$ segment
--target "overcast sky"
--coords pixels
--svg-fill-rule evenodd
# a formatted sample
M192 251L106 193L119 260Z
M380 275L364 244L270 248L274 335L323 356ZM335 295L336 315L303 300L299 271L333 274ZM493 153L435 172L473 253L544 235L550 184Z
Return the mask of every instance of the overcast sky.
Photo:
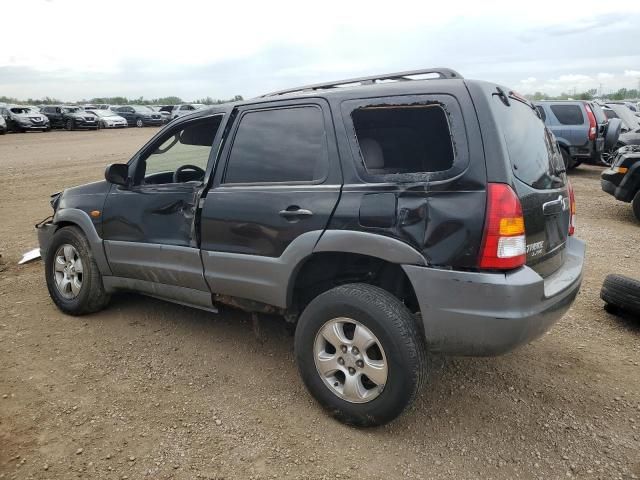
M239 1L223 2L190 0L152 1L24 0L2 3L2 46L0 50L0 94L19 98L52 96L66 100L117 95L149 98L176 95L188 100L202 97L227 98L239 93L248 98L268 91L307 83L434 66L446 66L458 70L463 76L499 82L526 94L539 90L552 94L602 86L605 93L622 87L637 88L640 80L640 0L522 1L383 1Z

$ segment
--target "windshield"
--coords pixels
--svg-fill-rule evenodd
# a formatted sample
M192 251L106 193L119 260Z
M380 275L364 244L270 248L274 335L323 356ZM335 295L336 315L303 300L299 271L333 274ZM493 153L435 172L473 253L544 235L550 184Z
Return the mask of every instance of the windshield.
M15 107L10 109L11 112L17 114L28 114L30 111L30 109L25 107Z
M63 107L62 110L63 113L76 113L81 111L81 108L79 107Z
M608 104L607 106L615 112L622 121L625 127L633 130L638 128L639 124L638 119L626 106L617 104Z
M143 106L137 105L132 107L137 111L147 112L151 112L153 111L150 107L146 106Z

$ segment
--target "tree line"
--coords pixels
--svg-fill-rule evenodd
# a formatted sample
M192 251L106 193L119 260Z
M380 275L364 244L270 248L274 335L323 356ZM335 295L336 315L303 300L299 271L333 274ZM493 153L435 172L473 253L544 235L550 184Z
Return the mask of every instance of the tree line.
M186 103L197 103L211 105L243 100L243 95L236 95L232 98L228 99L215 99L209 96L189 102L177 96L170 96L151 99L146 99L142 96L137 98L130 98L122 96L108 97L97 97L89 99L83 99L79 101L69 103L80 104L87 104L134 105L172 105ZM0 96L0 103L15 104L41 105L62 104L68 103L54 97L34 98L29 98L25 100L4 96Z
M597 97L598 92L596 88L580 92L576 92L570 93L564 92L557 96L552 96L540 91L525 96L531 100L564 100L568 99L585 100L591 100ZM633 89L621 88L619 90L602 95L602 97L611 100L615 100L636 99L640 98L640 89Z

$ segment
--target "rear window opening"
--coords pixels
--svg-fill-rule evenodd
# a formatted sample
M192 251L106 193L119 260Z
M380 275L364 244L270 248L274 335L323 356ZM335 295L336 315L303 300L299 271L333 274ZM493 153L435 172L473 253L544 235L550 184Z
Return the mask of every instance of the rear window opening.
M454 156L450 130L445 110L439 105L390 105L359 108L353 111L351 115L362 159L367 172L373 175L408 174L448 171L453 166Z

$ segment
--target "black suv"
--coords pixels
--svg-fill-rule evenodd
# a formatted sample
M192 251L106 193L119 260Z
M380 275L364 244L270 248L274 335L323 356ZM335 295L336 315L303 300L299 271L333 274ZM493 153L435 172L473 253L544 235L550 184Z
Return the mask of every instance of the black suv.
M42 113L47 116L53 128L64 128L69 131L79 129L85 129L98 130L98 118L92 113L85 111L82 107L63 105L51 105L43 107Z
M632 209L636 218L640 221L640 145L630 145L621 148L617 151L611 163L611 167L601 173L601 184L602 190L611 195L618 200L632 204Z
M49 294L60 310L77 316L105 308L112 293L126 289L215 312L219 305L231 305L255 314L279 314L295 325L295 354L302 379L315 398L340 420L359 425L381 424L394 418L412 401L427 372L427 352L477 356L502 354L541 335L570 308L582 281L584 243L573 236L574 200L557 146L530 102L503 86L464 79L454 70L436 69L375 76L297 88L195 112L172 121L125 164L112 164L105 171L106 180L68 189L52 196L53 218L37 226ZM438 79L415 79L428 74Z

